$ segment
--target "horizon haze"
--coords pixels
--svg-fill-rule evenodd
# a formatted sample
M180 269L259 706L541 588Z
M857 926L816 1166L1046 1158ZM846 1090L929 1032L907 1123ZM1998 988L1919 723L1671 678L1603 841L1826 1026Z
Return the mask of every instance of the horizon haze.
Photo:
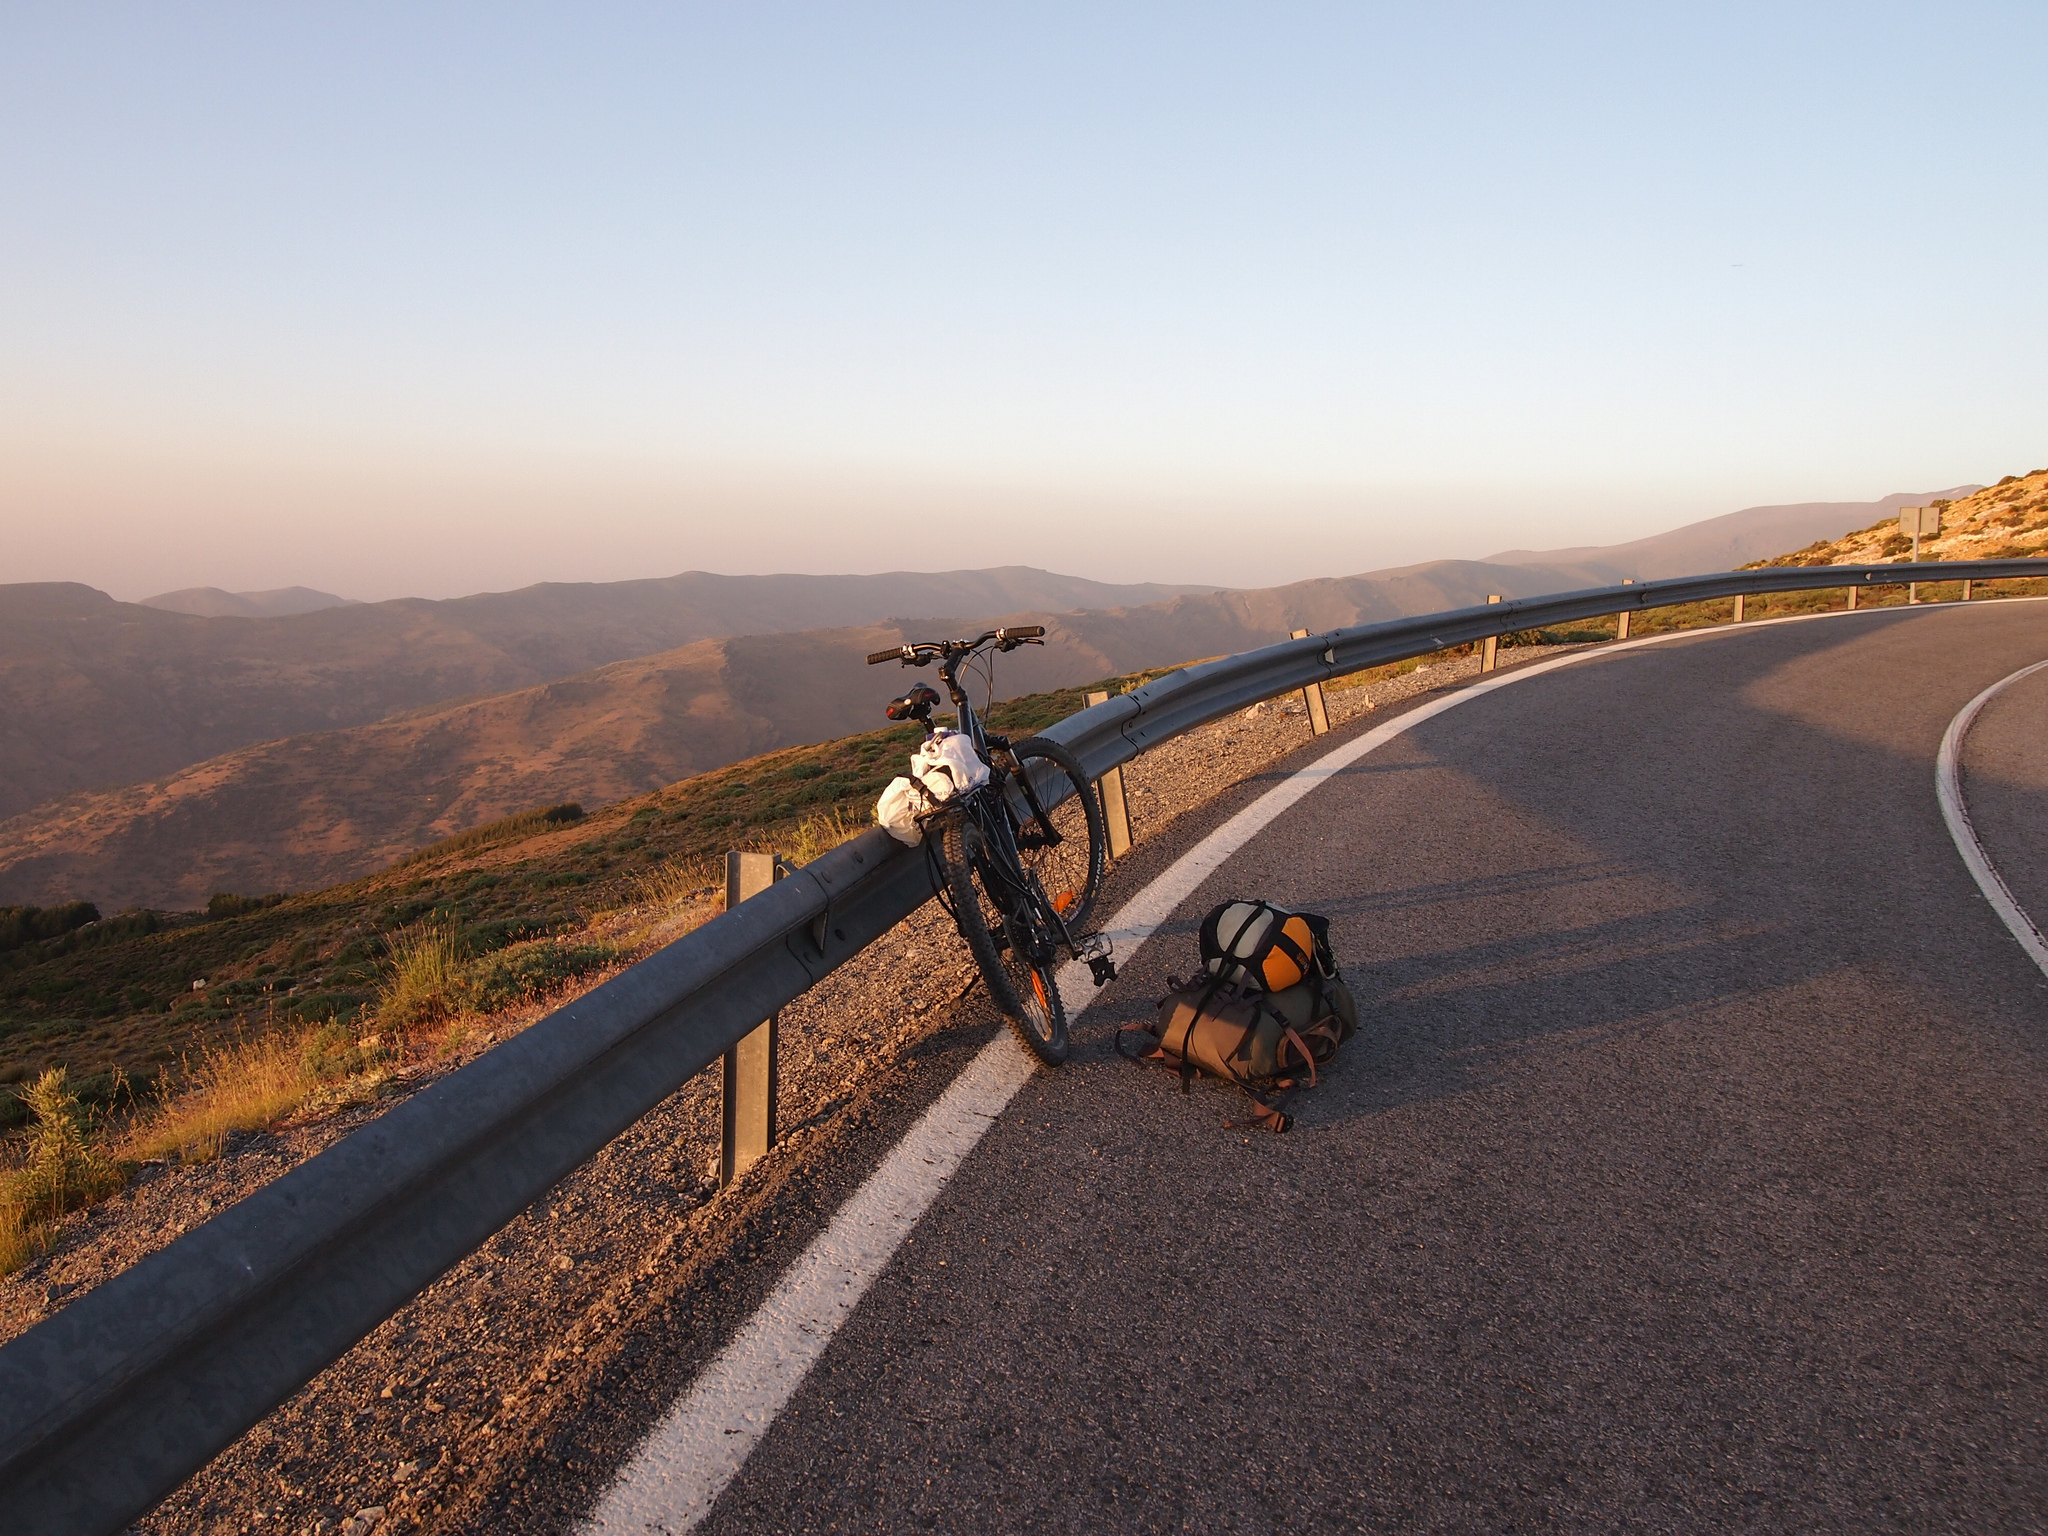
M1352 8L1045 7L1020 17L925 6L497 12L433 5L318 9L10 6L0 18L0 182L11 230L0 250L0 515L10 527L0 581L76 580L130 599L196 587L432 597L677 570L886 572L1031 564L1101 581L1261 586L1502 549L1617 544L1738 507L1866 497L2033 467L2047 398L2034 360L2047 327L2036 110L1998 71L2048 46L2040 8L1740 5L1701 11Z

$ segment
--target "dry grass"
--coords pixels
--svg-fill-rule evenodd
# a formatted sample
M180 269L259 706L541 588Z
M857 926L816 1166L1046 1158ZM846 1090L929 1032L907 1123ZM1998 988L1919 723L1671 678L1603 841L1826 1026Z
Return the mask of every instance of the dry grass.
M470 989L455 928L447 922L423 922L401 930L390 939L389 973L378 1002L378 1016L387 1025L404 1031L447 1024L467 1011Z
M0 1275L12 1272L48 1249L63 1216L120 1190L134 1165L154 1160L208 1161L221 1155L231 1135L273 1128L310 1105L359 1099L374 1091L404 1059L453 1055L478 1014L530 1003L617 963L619 951L610 944L556 940L515 946L472 963L464 959L452 924L426 922L393 935L374 1026L330 1021L294 1030L270 1030L207 1049L184 1061L174 1089L168 1072L154 1103L135 1114L110 1150L102 1150L61 1069L50 1070L23 1095L36 1122L22 1168L0 1177ZM703 894L715 869L702 860L670 864L647 878L646 896L668 911L682 911L694 902L716 911ZM859 830L823 816L809 838L819 847Z
M637 880L633 892L641 906L653 908L658 918L699 903L709 903L714 910L722 910L725 868L722 860L702 858L673 859L648 871ZM776 852L791 864L801 866L861 834L869 823L836 804L824 812L807 817L793 827L780 828L781 835L770 840L755 839L754 851Z
M634 890L641 904L655 908L659 915L718 895L723 882L723 868L715 861L704 859L675 859L660 864L640 877Z
M787 839L787 846L779 851L792 863L802 865L843 844L865 830L868 823L847 816L840 807L835 805L826 813L806 818Z
M0 1274L11 1273L48 1247L59 1222L68 1212L91 1204L122 1187L127 1178L123 1169L94 1145L77 1100L61 1068L44 1072L24 1095L35 1122L24 1164L8 1176L0 1195Z
M123 1155L137 1162L170 1157L194 1163L219 1157L229 1134L265 1129L283 1120L323 1084L310 1062L305 1039L274 1033L206 1052L186 1080L187 1086L140 1117L122 1142Z
M379 1001L380 1031L363 1034L348 1024L329 1022L294 1032L270 1032L204 1051L195 1067L188 1059L179 1091L164 1093L155 1108L139 1117L122 1142L123 1155L135 1161L165 1158L202 1162L219 1156L229 1135L264 1130L281 1123L310 1100L345 1082L362 1087L379 1081L408 1043L423 1044L439 1055L461 1042L462 1021L469 1011L470 981L452 925L421 923L400 931L391 941L387 975Z

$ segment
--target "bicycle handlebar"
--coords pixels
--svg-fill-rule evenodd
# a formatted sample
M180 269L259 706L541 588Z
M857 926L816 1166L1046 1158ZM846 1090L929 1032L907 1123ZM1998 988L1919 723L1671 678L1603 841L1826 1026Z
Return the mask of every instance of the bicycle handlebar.
M1025 644L1043 644L1044 625L1031 625L990 630L975 638L938 642L907 642L898 647L869 654L866 663L871 666L897 659L907 665L925 665L935 659L967 654L992 641L996 642L999 649L1006 650Z

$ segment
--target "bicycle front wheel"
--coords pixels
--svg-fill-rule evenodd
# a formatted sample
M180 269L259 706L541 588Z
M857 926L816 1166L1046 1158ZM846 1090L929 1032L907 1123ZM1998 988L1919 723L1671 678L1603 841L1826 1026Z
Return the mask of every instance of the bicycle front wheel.
M1071 933L1080 934L1092 914L1103 879L1107 858L1107 834L1099 795L1084 776L1080 764L1067 748L1044 738L1033 737L1016 743L1010 750L1020 770L1060 792L1062 780L1068 798L1045 812L1059 840L1051 843L1033 815L1023 814L1017 839L1020 857L1027 874L1033 875Z
M978 965L991 996L1024 1043L1048 1066L1062 1065L1070 1052L1068 1021L1056 981L1057 951L1054 939L1028 899L1009 898L1010 911L986 895L986 878L977 879L976 866L982 856L978 830L965 815L949 817L941 833L941 857L958 927Z

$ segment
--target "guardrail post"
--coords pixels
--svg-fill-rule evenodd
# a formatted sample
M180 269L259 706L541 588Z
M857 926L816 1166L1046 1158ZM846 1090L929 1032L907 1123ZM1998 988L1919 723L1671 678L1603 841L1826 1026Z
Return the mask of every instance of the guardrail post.
M773 1015L724 1053L722 1133L719 1184L722 1189L770 1150L775 1143L778 1064L778 1015ZM784 872L775 854L732 851L727 854L727 911L767 889Z
M1965 578L1962 583L1961 601L1967 602L1971 600L1973 583L1972 579Z
M1491 672L1497 669L1498 635L1487 635L1482 642L1480 670L1482 674ZM1486 601L1490 605L1499 604L1502 600L1501 594L1489 594Z
M1746 594L1737 594L1734 599L1733 623L1739 624L1745 621L1745 604Z
M1632 610L1624 609L1617 614L1617 640L1626 640L1630 638L1631 628ZM1624 579L1623 585L1634 585L1633 579Z
M1109 854L1112 859L1120 858L1129 852L1132 845L1129 812L1121 766L1106 771L1097 782L1106 826ZM1110 696L1105 690L1086 694L1086 703L1091 706L1106 702Z
M1847 606L1847 611L1855 611L1858 607L1858 588L1852 585L1847 588L1848 597Z
M1329 730L1327 711L1322 685L1318 682L1313 682L1304 687L1302 694L1311 727L1312 737L1327 734ZM1310 632L1305 629L1291 631L1290 638L1297 639L1307 638Z

